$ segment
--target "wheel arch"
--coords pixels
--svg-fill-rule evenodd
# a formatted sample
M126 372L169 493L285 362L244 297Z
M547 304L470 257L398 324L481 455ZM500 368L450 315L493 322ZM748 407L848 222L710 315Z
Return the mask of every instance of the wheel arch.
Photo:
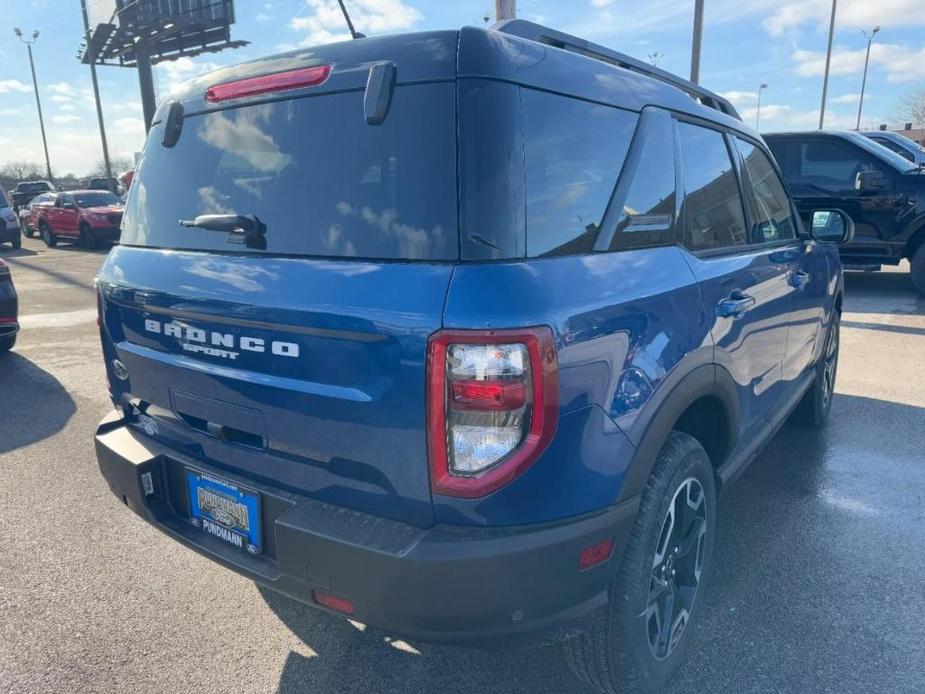
M918 248L925 245L925 215L915 223L916 227L906 244L902 255L907 259L911 261Z
M705 364L692 370L673 386L672 392L653 415L638 445L620 494L620 501L642 492L654 467L658 454L672 430L683 431L697 439L707 452L715 471L728 459L736 444L739 427L739 411L737 390L733 378L725 368L712 364Z

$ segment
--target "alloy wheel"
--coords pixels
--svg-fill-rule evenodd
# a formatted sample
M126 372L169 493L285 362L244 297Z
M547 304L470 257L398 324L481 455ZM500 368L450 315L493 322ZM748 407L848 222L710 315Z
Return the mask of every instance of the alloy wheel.
M648 599L645 617L650 651L657 660L663 660L673 653L688 625L701 580L707 541L707 505L703 487L696 478L691 477L685 480L677 489L669 506L660 531L650 576Z

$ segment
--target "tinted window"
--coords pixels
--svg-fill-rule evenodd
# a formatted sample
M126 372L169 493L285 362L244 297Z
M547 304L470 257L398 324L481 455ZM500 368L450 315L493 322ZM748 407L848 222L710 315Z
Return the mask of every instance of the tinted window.
M884 138L872 137L871 139L882 146L896 153L910 161L914 161L914 156L911 152L892 141Z
M684 205L687 224L684 243L693 250L705 250L740 245L748 243L742 203L734 170L723 135L718 132L686 123L679 123L685 193Z
M5 196L4 192L0 189L0 207L8 207L9 205Z
M646 113L635 138L630 159L621 179L620 193L622 197L625 177L626 192L621 201L620 217L611 244L611 249L622 249L674 242L673 233L673 220L675 212L675 158L673 122L668 113Z
M775 169L764 152L750 143L736 138L736 145L744 161L750 185L755 219L753 241L760 243L796 238L796 228L789 199Z
M796 175L801 180L829 190L840 191L854 189L857 172L876 170L877 168L872 157L868 156L863 152L847 146L828 141L808 141L800 144Z
M185 118L179 142L171 149L161 146L163 124L153 128L127 202L121 243L130 245L240 252L396 259L454 259L458 257L456 174L455 84L429 84L396 87L389 113L382 125L368 125L364 119L363 92L353 92L250 105ZM178 226L178 220L193 220L198 214L255 214L267 227L265 252L238 246L229 247L226 234Z
M107 192L81 192L74 195L78 206L83 208L90 207L114 205L120 203L120 199L115 194Z
M637 119L635 114L611 107L593 104L575 99L524 89L523 95L526 178L527 256L560 255L590 252L628 150Z

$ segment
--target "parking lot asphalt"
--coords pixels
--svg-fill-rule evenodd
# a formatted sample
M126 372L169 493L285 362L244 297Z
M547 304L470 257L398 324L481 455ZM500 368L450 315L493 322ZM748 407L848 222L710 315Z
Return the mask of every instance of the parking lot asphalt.
M462 694L582 692L558 649L492 652L410 644L352 625L267 591L178 545L138 519L111 495L97 470L91 439L96 423L110 409L100 355L92 281L105 254L66 246L51 250L28 238L19 252L0 246L0 256L10 264L20 297L23 332L15 350L0 359L0 692L374 692ZM830 424L821 434L786 425L720 503L714 574L690 656L670 692L925 692L925 301L916 297L905 268L878 273L848 275L838 384Z

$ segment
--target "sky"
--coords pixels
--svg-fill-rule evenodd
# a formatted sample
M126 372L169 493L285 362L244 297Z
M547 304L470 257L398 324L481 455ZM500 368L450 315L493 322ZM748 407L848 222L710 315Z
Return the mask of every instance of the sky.
M706 0L701 84L732 99L745 121L755 124L758 85L769 85L762 95L760 131L817 127L831 0ZM83 34L79 0L0 0L0 165L13 161L41 162L43 155L26 48L14 37L13 26L28 34L40 30L34 53L53 173L85 175L102 157L89 70L75 58ZM925 88L925 0L839 0L825 124L827 128L854 128L866 46L863 31L880 24L871 53L862 127L873 127L882 122L897 123L896 101L905 94ZM517 0L517 15L578 35L645 60L655 59L660 67L685 76L689 75L693 0ZM211 69L286 50L349 38L335 0L237 0L233 38L251 41L246 47L156 65L155 80L159 99L167 97L178 84ZM493 0L346 0L358 30L370 35L481 24L493 7ZM133 69L106 66L98 70L107 134L113 156L131 156L145 141L136 73Z

